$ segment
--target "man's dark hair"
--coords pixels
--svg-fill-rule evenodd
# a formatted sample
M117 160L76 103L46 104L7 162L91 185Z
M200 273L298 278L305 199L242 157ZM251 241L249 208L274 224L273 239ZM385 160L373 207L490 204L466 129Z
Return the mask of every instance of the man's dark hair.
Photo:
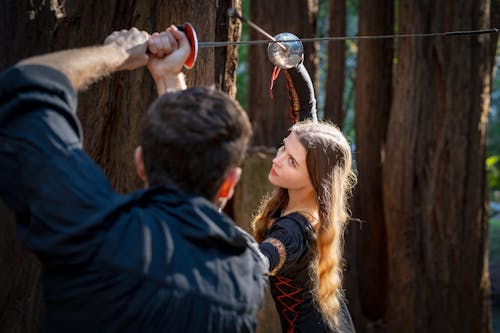
M210 200L214 198L228 170L241 164L247 149L247 145L251 134L251 126L246 114L237 102L228 95L214 89L199 87L194 87L186 90L165 94L159 97L150 107L146 115L143 132L142 141L145 169L149 186L173 184L182 190L194 194L202 196Z

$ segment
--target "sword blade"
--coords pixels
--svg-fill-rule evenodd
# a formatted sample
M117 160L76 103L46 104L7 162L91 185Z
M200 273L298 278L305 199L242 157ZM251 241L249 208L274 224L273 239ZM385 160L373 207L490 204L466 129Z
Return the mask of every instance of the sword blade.
M237 41L229 42L231 41L225 42L199 42L198 45L199 48L206 48L223 47L228 46L249 45L255 45L273 43L273 41L265 40L256 40L252 41L243 41L235 42Z
M461 31L456 31L433 33L407 34L381 35L352 36L330 37L305 38L297 39L304 43L311 42L353 40L376 39L418 38L421 37L448 37L470 35L474 35L494 33L498 33L499 29L495 28L491 29ZM209 42L198 42L198 48L208 48L232 46L247 45L259 45L273 43L279 43L294 42L298 40L280 40L280 42L268 40L249 40L245 41Z

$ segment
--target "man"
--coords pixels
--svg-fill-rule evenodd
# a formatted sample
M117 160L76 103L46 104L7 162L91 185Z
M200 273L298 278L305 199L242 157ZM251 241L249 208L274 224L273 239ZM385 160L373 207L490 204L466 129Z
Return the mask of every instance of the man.
M41 329L46 332L251 332L255 330L256 314L262 302L267 271L254 241L219 210L231 195L241 172L239 168L251 132L248 119L237 103L223 93L203 88L195 88L163 94L164 91L186 88L181 68L190 50L187 38L173 26L165 32L151 36L134 28L110 34L102 46L62 51L27 59L0 74L0 196L18 217L18 233L23 243L37 255L44 265L43 284L46 305ZM136 149L135 159L138 173L147 188L127 195L116 194L100 169L82 150L82 131L76 115L76 93L98 79L115 71L136 69L147 64L161 95L151 106L146 115L142 145Z

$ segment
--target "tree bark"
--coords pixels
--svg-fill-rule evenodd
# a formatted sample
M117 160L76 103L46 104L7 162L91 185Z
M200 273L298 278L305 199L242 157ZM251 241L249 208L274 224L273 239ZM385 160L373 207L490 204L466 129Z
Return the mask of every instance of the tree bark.
M332 41L328 43L328 58L327 79L325 97L324 119L331 121L336 124L339 128L342 128L345 115L345 111L343 105L343 98L345 78L345 41ZM346 0L331 0L329 12L329 32L328 36L333 37L346 35Z
M274 100L270 96L269 89L273 65L267 55L267 46L249 46L249 62L248 111L254 130L253 144L271 147L276 147L287 134L287 130L292 125L289 113L290 104L284 75L280 75L274 84L273 92ZM289 32L301 38L314 37L316 26L317 8L313 0L287 1L281 0L277 1L255 0L250 3L250 19L270 34L275 35L284 32ZM316 57L314 43L304 43L304 63L314 83L316 79ZM250 29L250 39L265 39L265 37L253 29Z
M387 314L388 332L491 332L488 271L486 251L487 229L485 167L484 169L486 131L491 75L490 35L442 38L422 38L402 39L398 41L398 61L394 96L387 135L386 156L383 167L384 184L383 189L384 209L387 228L388 264L388 299ZM482 29L489 28L489 1L483 0L474 2L463 0L436 2L426 0L417 2L405 0L399 2L399 33L406 33Z
M36 1L1 1L0 71L29 56L58 50L99 44L113 31L134 26L141 30L152 32L164 29L173 23L181 24L188 20L196 30L200 41L214 41L239 40L240 22L227 19L226 10L230 7L241 8L240 0L197 1L193 0L169 1L99 1L95 0L55 1ZM139 141L141 120L144 112L157 95L146 69L140 69L132 72L117 73L92 86L89 90L80 94L78 113L85 133L84 142L85 149L103 169L118 192L127 192L142 186L135 172L133 164L133 152ZM0 304L0 327L7 332L35 332L42 304L38 280L41 267L34 256L22 248L15 236L15 217L4 207L0 207L0 233L3 242L0 246L0 283ZM234 96L235 71L237 63L236 47L215 49L200 49L195 67L186 73L188 85L214 85Z
M244 160L242 176L235 191L234 198L234 219L236 223L246 231L251 232L250 222L255 212L258 210L259 204L265 195L272 192L273 187L268 181L266 175L267 175L275 153L275 149L270 149L263 147L251 148L248 157ZM264 305L257 317L258 321L257 330L258 333L272 333L281 331L281 325L275 304L268 289Z
M392 69L394 41L390 39L384 40L360 40L357 65L355 104L356 160L358 175L358 183L355 189L355 208L352 214L361 220L362 228L351 228L351 233L357 233L350 238L355 242L356 252L351 268L357 271L357 291L358 299L351 299L352 303L354 321L359 329L367 325L367 321L380 321L385 313L387 286L387 243L382 191L382 166L385 153L385 140L392 94ZM359 35L388 35L393 33L393 2L389 0L359 2Z

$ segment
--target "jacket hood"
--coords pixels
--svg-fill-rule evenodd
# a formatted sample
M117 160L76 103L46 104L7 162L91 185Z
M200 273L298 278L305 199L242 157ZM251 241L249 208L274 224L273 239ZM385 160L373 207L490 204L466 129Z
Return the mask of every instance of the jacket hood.
M162 216L166 215L173 218L167 222L174 224L171 227L178 227L180 232L185 238L190 239L199 243L216 243L220 245L223 243L229 247L245 249L248 245L248 234L237 227L230 217L223 213L211 202L204 198L187 193L171 187L160 186L144 191L138 199L142 202L147 202L147 205L154 205L156 210Z

